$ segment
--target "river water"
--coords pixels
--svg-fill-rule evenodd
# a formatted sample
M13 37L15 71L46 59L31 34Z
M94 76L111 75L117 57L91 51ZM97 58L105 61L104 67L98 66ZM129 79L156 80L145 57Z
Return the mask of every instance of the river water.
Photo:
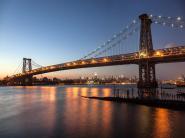
M31 87L0 87L0 138L53 138L57 137L66 138L185 138L185 112L181 111L176 111L159 108L155 108L139 105L128 104L97 100L93 99L88 99L80 97L80 95L87 96L112 96L112 87L108 86L67 86L49 87L33 86Z

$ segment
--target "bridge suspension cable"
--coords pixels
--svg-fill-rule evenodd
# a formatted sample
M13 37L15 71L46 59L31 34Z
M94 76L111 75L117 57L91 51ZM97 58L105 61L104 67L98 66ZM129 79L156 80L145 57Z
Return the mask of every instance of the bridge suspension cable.
M22 61L19 65L18 67L17 65L17 67L13 73L13 76L15 74L22 73Z
M167 26L173 28L177 28L181 29L185 28L185 20L181 17L172 17L168 16L170 17L160 16L156 16L151 14L150 17L155 24L158 24L163 26Z
M131 36L137 32L138 32L139 28L139 26L138 26L134 28L127 33L122 36L115 42L108 47L107 47L101 51L97 53L94 57L97 57L103 54L104 53L105 53L110 50L112 49L113 51L113 48L119 47L121 44L121 42L127 39ZM121 54L120 51L121 50L117 51L120 52L115 54ZM114 51L112 55L115 55Z
M40 65L33 60L32 61L32 66L38 68L40 68L44 66Z
M23 63L21 62L18 67L17 67L13 73L13 75L16 74L22 73L23 67ZM39 68L44 67L40 65L33 60L32 61L32 68Z
M118 44L123 40L127 39L128 37L129 36L136 31L138 30L136 28L139 24L139 20L137 19L138 20L133 20L131 24L127 25L126 28L125 28L118 33L113 35L111 38L102 45L100 46L96 49L91 52L82 58L81 59L81 60L89 58L96 57L101 54L107 52L105 51L109 50L114 47ZM133 31L130 31L131 30Z

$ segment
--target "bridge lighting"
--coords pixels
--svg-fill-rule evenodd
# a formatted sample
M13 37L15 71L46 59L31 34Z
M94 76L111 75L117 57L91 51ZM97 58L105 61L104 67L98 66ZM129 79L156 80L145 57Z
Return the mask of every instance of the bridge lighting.
M106 58L104 58L103 61L106 62L109 60Z
M156 21L153 23L158 24L158 22Z
M166 24L164 21L163 23L164 27Z
M171 19L170 15L168 18L169 19Z
M54 69L55 67L56 66L51 66L50 69Z
M158 16L158 18L161 18L163 16Z
M181 19L181 17L177 17L177 20L180 21Z
M180 28L183 28L183 25L180 25Z
M163 56L163 53L159 51L158 51L154 54L157 56Z
M95 63L97 62L93 59L92 58L91 63Z
M67 66L70 66L70 63L67 63Z
M144 57L144 58L148 56L146 52L142 51L144 52L140 52L139 55L139 57Z
M133 20L134 25L136 22L136 20Z
M153 16L151 13L150 17L152 18Z
M172 29L174 26L174 24L171 24Z

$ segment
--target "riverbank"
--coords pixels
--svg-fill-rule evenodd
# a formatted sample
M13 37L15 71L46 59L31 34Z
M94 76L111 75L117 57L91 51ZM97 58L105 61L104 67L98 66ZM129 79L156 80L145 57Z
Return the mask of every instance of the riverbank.
M130 98L114 97L91 97L81 96L81 97L90 99L94 99L101 100L110 101L122 103L136 104L140 105L144 105L152 107L166 108L169 109L177 110L181 110L185 111L185 102L180 101L168 100L155 99L143 98L145 99L137 98Z

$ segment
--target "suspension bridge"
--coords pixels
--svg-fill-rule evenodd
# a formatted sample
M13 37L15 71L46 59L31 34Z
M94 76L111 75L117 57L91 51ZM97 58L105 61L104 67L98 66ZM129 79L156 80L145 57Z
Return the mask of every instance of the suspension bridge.
M158 87L157 80L156 82L155 65L161 63L180 62L185 62L185 45L180 45L175 47L169 48L158 49L154 50L153 47L152 39L151 24L158 24L167 27L179 29L184 29L185 25L185 21L180 17L172 18L174 17L166 17L150 15L146 14L141 14L138 19L132 21L132 23L118 33L113 35L113 37L97 48L82 58L77 60L60 64L53 65L47 66L41 66L35 62L31 59L23 58L23 65L18 66L21 68L22 73L17 73L5 79L8 85L32 85L32 77L35 75L63 70L94 67L109 66L120 65L135 64L139 66L139 80L137 85L138 89L142 91L149 89L154 89ZM140 30L140 37L139 46L137 51L125 53L123 46L125 40L126 40ZM32 66L36 66L38 68L33 69Z

